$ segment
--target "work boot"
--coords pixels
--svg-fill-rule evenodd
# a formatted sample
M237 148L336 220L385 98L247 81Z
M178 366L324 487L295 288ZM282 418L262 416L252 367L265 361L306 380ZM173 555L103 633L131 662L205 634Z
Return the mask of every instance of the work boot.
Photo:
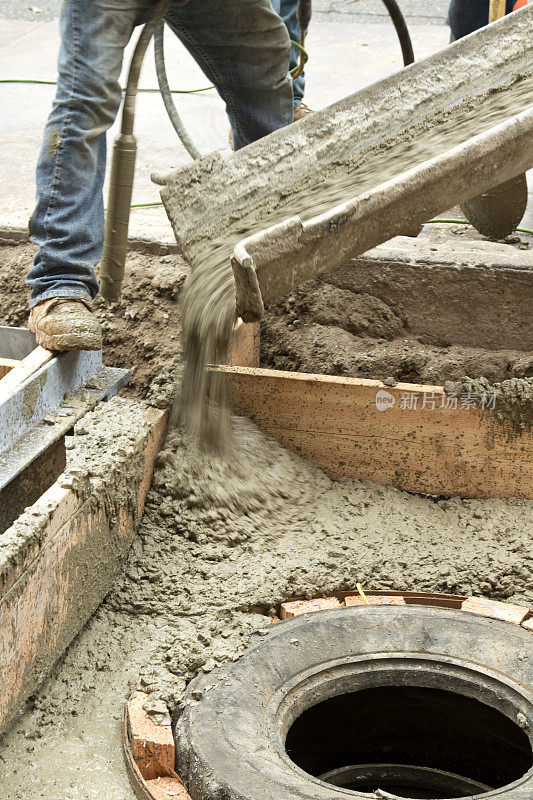
M293 116L293 122L297 121L307 116L308 115L313 113L313 110L308 107L302 100L294 109Z
M102 345L101 327L99 322L92 312L90 303L80 298L65 298L60 297L49 299L39 303L31 309L28 324L29 329L35 333L37 343L46 349L53 351L82 350L100 350Z

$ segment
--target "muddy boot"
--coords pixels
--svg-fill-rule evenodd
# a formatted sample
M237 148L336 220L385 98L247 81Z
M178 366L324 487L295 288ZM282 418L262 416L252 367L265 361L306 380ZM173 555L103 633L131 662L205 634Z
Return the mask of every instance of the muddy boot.
M99 350L102 345L101 329L100 324L92 312L90 303L80 298L53 298L39 303L31 309L28 325L29 329L35 333L37 343L46 349L53 351L80 350Z
M294 109L293 120L294 122L300 120L308 115L313 113L313 110L311 109L302 102L300 102Z

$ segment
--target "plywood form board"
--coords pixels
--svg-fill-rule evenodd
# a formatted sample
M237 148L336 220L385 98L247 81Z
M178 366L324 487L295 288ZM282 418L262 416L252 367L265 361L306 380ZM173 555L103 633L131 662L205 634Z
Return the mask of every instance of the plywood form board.
M12 393L28 378L38 370L52 360L55 354L39 346L18 363L6 376L1 378L0 385L0 401L6 398Z
M348 477L374 481L412 492L470 497L533 497L533 443L531 433L517 434L509 423L501 423L491 410L481 410L477 407L463 407L459 398L456 409L448 400L442 387L405 384L387 387L378 381L229 366L216 368L226 375L229 382L235 411L249 417L266 433L275 437L284 446L316 464L334 479Z
M236 324L228 356L228 364L237 366L242 365L257 367L259 366L260 350L260 323L244 323L240 318Z
M0 358L0 380L4 377L16 366L20 363L18 360L5 358Z

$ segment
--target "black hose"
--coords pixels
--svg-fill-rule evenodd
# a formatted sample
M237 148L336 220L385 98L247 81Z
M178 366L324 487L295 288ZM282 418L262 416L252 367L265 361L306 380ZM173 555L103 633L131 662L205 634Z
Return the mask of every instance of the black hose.
M169 8L171 0L159 0L155 7L149 20L144 26L139 37L131 60L122 110L121 131L114 143L111 165L103 250L99 267L100 291L105 300L110 301L116 300L120 296L126 256L128 248L128 230L137 147L134 133L135 107L138 82L145 53L157 25Z
M403 57L404 66L407 66L415 61L414 53L410 36L405 20L396 0L382 0L385 5L393 23L399 39Z
M154 34L154 49L156 73L160 91L165 107L171 123L180 140L193 159L201 158L201 154L194 144L178 113L170 91L166 70L164 54L164 30L165 22L161 20Z
M157 79L165 107L170 120L180 140L193 159L199 158L201 154L195 146L184 125L178 113L169 88L164 59L164 24L162 20L156 31L154 39L154 47ZM405 20L396 0L383 0L396 30L402 51L404 64L406 66L414 62L414 54L411 40ZM305 33L310 23L312 10L312 0L298 0L297 12L299 25L305 41ZM296 75L302 73L305 60L301 56Z

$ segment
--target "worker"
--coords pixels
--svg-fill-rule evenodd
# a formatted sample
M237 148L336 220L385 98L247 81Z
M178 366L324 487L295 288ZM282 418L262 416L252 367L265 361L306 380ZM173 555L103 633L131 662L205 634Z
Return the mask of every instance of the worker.
M300 29L298 21L298 0L271 0L271 4L274 10L282 19L292 42L298 42L300 37ZM312 110L303 101L305 86L305 74L303 70L298 76L292 79L293 101L293 121L297 121L312 113ZM291 47L289 68L291 72L298 67L300 58L300 52L298 47L294 43ZM235 150L232 131L230 127L228 139L230 149Z
M56 97L46 125L36 172L36 205L30 223L30 237L38 249L25 283L31 287L29 325L40 345L51 350L93 350L101 348L101 328L90 306L99 289L94 270L101 257L105 230L102 191L106 161L106 133L116 118L121 100L120 75L124 50L136 25L147 20L155 4L149 0L63 0L60 19L61 39ZM224 99L237 149L285 125L293 120L293 92L289 75L290 41L285 25L266 0L183 0L173 3L165 19Z
M297 15L298 0L271 0L272 7L282 19L287 29L290 39L295 42L299 42L300 32ZM303 72L292 80L294 112L293 118L295 122L313 112L303 101L305 86L305 73ZM295 69L299 63L299 50L294 44L291 48L290 65L290 70Z
M487 25L489 20L489 14L490 0L451 0L448 13L448 20L452 35L452 40L457 40ZM508 14L516 7L523 4L519 0L506 0L506 6L505 13Z

